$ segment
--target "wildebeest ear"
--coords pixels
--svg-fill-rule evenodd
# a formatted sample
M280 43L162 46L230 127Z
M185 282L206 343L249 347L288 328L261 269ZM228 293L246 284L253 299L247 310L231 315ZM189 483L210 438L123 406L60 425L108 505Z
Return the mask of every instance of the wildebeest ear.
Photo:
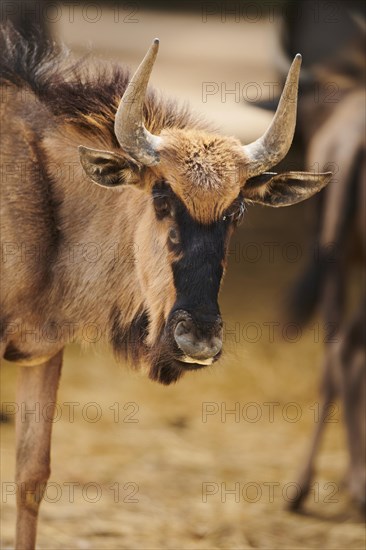
M243 187L242 192L245 199L252 202L274 207L279 207L292 205L307 199L319 191L328 184L332 176L331 172L320 173L292 171L280 174L268 172L262 174L248 179Z
M140 169L138 165L128 160L117 153L92 149L83 146L79 146L80 161L87 176L100 186L107 187L117 187L123 185L134 184L140 181Z

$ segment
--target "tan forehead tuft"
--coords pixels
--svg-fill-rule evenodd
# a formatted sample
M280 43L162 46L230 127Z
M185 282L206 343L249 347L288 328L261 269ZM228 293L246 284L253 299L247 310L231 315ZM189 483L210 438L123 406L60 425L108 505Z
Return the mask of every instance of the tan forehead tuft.
M233 138L228 138L195 130L170 130L163 133L164 145L160 152L160 161L159 168L163 176L171 186L173 190L185 204L193 216L203 223L209 223L219 218L240 192L240 173L244 160L241 146L239 141Z

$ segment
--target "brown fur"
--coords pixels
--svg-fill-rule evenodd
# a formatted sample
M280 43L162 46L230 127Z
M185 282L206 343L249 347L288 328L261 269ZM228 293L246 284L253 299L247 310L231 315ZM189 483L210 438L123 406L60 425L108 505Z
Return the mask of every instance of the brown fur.
M152 357L162 353L162 333L178 296L171 266L183 260L184 253L174 254L167 244L168 235L175 228L174 219L157 220L151 193L157 182L168 182L176 201L180 201L206 245L220 248L216 275L209 275L211 281L221 280L227 238L223 236L223 221L237 222L243 212L245 195L252 201L275 206L287 205L310 196L326 184L329 174L319 178L315 185L306 181L308 176L293 172L278 178L269 173L263 181L246 185L247 158L239 142L233 138L216 135L186 109L149 91L144 104L145 125L148 130L163 137L159 164L150 167L142 166L121 149L114 134L114 119L118 104L127 86L130 74L124 68L108 64L95 67L84 62L69 63L57 46L41 41L37 47L27 42L10 27L0 32L0 66L4 100L1 105L4 141L2 151L2 232L4 263L1 295L4 351L10 346L30 355L32 364L37 357L52 356L70 341L85 341L85 327L95 324L99 341L120 342L140 318L148 319L144 329L147 344L132 354L135 361L149 364ZM205 241L205 231L199 226L205 226L216 236L217 242ZM237 203L240 216L234 216L231 207ZM98 257L90 260L88 253L90 246ZM78 145L84 146L82 154L82 166L79 157ZM117 187L108 192L100 186ZM118 319L120 335L116 334ZM226 223L224 232L230 233Z
M2 153L3 178L2 205L4 212L2 237L6 251L10 244L17 253L7 254L3 270L2 303L6 315L5 348L10 344L35 356L55 353L69 341L83 340L84 327L93 324L98 325L99 341L116 341L116 326L112 327L110 319L115 317L112 312L118 309L121 337L136 318L145 313L149 320L147 344L153 345L159 337L175 299L175 293L169 259L165 244L168 222L157 225L149 197L144 191L162 176L169 180L173 189L197 220L207 223L219 218L240 192L239 170L244 158L238 141L208 133L204 124L174 102L159 98L151 90L146 101L145 124L150 131L167 136L166 145L161 152L161 163L158 167L143 170L143 189L126 188L110 193L92 184L84 175L80 165L77 148L81 144L99 149L106 148L124 155L117 145L113 130L114 115L128 80L128 74L118 67L91 69L79 64L68 68L62 57L52 57L54 65L47 74L39 68L29 69L28 81L8 76L4 84L8 101L2 104L3 132L5 137ZM99 262L88 262L82 249L93 242L101 253ZM55 323L60 328L57 342L43 336ZM24 337L23 333L36 329L37 335ZM65 328L70 323L76 324L72 334ZM117 260L112 257L117 246L119 256Z
M167 142L161 152L161 161L159 166L175 192L185 204L192 216L202 223L209 223L219 218L239 194L244 181L240 178L241 168L244 164L243 159L243 154L240 142L233 138L227 138L197 130L177 130L166 130L162 133Z

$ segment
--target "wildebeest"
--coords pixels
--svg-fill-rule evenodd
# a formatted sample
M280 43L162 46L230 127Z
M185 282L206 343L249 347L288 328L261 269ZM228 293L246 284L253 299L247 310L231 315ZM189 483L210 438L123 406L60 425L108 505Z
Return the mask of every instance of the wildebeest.
M302 47L306 42L311 61L307 66L299 102L298 131L301 135L305 162L308 169L316 167L333 169L334 180L319 197L316 238L312 248L316 252L290 293L289 316L300 324L308 322L316 309L320 309L325 331L325 351L321 387L321 408L319 421L315 428L308 455L302 467L298 485L301 489L291 503L292 508L299 508L310 490L316 454L334 401L341 398L349 458L349 465L346 482L350 493L356 502L364 506L366 497L365 433L366 369L365 337L366 333L366 290L363 278L357 298L350 299L349 271L355 258L365 259L366 232L365 227L366 210L365 113L365 94L364 89L366 69L364 52L365 20L360 13L351 13L352 5L339 3L337 7L341 12L337 25L324 19L321 28L314 24L311 3L300 2L302 17L297 22L292 18L284 22L286 40L283 49L288 55L293 47ZM322 10L329 10L329 3L321 3ZM365 11L365 6L358 3L358 7Z
M2 321L2 356L21 366L17 399L30 407L37 401L41 406L55 401L64 346L71 340L82 341L85 327L93 326L112 347L116 355L127 354L133 364L147 368L150 378L166 385L178 380L186 372L216 362L222 353L222 324L217 299L224 270L230 236L242 217L246 201L275 207L289 205L306 199L326 185L332 174L293 172L282 174L267 172L287 154L294 134L301 55L297 55L289 72L278 109L268 130L257 141L244 146L236 139L215 134L188 111L146 89L158 49L158 39L154 41L132 79L123 67L109 65L89 68L84 62L69 67L56 47L46 42L27 42L12 29L2 31L0 60L3 89L2 116L2 235L3 266L1 303ZM34 548L38 509L49 474L51 419L17 418L17 548ZM83 245L93 245L99 252L98 261L90 261Z

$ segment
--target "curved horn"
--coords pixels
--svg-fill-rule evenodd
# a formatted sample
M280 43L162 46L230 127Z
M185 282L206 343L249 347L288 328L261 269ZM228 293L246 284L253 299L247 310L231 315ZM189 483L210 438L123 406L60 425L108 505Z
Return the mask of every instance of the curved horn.
M246 174L247 178L255 176L267 171L280 162L286 155L291 145L294 134L296 122L297 103L298 85L302 56L298 53L294 59L288 73L285 85L274 117L270 125L264 134L257 140L250 144L243 146L243 150L248 160L247 172Z
M150 75L156 58L159 46L159 40L155 39L149 49L143 60L134 74L127 87L120 102L115 118L114 127L114 131L120 146L135 159L145 165L153 165L159 163L159 155L156 149L161 141L161 138L152 134L145 128L143 120L143 112L146 92Z

